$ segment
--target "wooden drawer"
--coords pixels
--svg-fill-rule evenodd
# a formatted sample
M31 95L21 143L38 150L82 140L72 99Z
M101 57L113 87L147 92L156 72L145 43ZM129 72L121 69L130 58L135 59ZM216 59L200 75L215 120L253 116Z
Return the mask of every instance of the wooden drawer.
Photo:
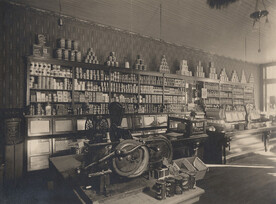
M53 118L53 134L62 134L71 133L75 132L76 128L75 119L73 118Z
M47 154L51 154L52 150L52 148L51 139L39 139L37 140L28 140L27 143L27 152L28 156L43 155Z
M52 118L28 118L28 136L36 136L51 135L52 133Z

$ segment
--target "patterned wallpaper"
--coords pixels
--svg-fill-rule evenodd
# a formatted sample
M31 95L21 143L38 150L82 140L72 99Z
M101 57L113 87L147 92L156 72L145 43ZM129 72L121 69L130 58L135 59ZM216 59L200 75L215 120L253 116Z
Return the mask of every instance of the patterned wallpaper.
M93 47L101 64L104 63L110 52L114 51L121 67L127 59L132 65L138 55L141 55L147 65L149 70L157 71L162 55L165 55L172 74L178 69L180 60L184 59L188 60L188 64L190 71L195 69L199 59L202 63L207 74L209 70L206 65L213 60L218 74L222 68L226 68L229 78L233 70L237 70L240 77L243 68L248 79L250 73L253 73L255 80L255 99L258 106L260 103L260 90L261 85L260 70L258 65L247 63L221 56L215 55L201 51L160 41L144 36L123 31L116 29L91 23L68 17L64 17L63 22L64 26L58 27L58 16L53 13L34 9L19 5L13 5L4 2L0 2L3 6L0 5L0 24L1 28L0 35L0 47L4 48L0 57L0 108L19 108L24 106L25 100L25 71L26 67L25 60L26 56L31 55L32 47L34 43L36 33L44 33L47 37L48 46L55 48L57 39L61 37L74 40L78 40L80 49L84 55L89 47Z

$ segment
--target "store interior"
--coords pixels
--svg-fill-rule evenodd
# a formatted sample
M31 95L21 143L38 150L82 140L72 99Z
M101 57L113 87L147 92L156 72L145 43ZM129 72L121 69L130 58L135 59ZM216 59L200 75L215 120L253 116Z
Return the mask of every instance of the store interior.
M272 0L204 0L200 1L186 0L41 0L0 0L0 86L0 203L193 203L276 203L276 136L276 40L276 3Z

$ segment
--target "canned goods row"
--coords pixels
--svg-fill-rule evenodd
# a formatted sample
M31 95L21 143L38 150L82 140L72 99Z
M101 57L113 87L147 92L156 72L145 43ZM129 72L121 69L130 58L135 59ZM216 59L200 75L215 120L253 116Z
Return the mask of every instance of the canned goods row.
M60 48L65 49L63 48L69 49L78 50L79 43L77 42L79 41L74 40L61 38L61 39L58 40L57 47Z
M109 79L109 75L107 74L102 70L94 70L84 69L80 67L76 67L76 78L78 79L93 80L97 80L108 81Z
M112 72L110 75L111 81L120 82L134 83L138 83L138 76L135 74L125 74L118 72L114 71L116 72Z
M156 183L153 188L155 191L155 198L159 200L167 199L165 198L167 197L172 197L176 194L178 195L183 193L185 191L195 188L195 175L191 174L192 175L184 174L180 174L179 176L173 177L167 177L166 179L158 180L157 179Z
M81 62L81 56L82 56L80 51L74 50L63 49L59 48L60 49L56 49L55 57L58 59L68 60L73 61Z
M67 68L61 68L61 66L59 65L55 65L44 63L35 62L31 62L29 65L30 75L37 76L44 76L61 77L72 78L72 70Z
M134 84L126 84L116 83L112 82L110 85L110 88L111 92L117 92L132 93L138 93L138 85Z

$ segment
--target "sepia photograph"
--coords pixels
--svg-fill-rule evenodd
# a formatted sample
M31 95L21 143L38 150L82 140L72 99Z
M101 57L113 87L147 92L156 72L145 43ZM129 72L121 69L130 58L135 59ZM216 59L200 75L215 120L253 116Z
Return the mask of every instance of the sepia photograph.
M0 204L209 204L276 204L276 0L0 0Z

